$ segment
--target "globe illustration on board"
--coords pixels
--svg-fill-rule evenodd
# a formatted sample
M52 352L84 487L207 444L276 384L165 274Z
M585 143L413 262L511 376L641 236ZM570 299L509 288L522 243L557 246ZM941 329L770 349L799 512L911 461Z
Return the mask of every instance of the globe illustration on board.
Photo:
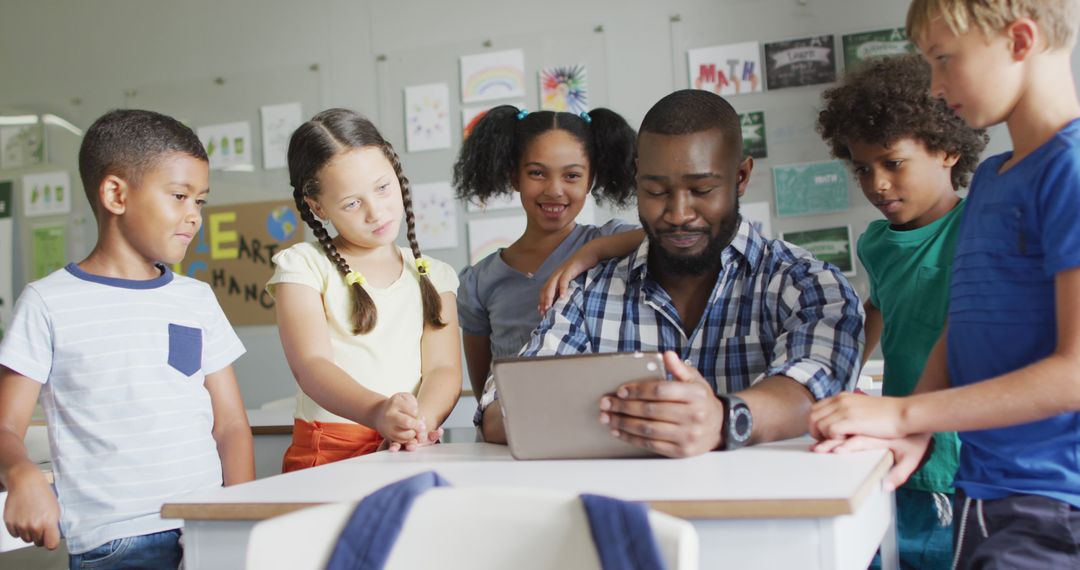
M298 225L295 213L292 208L284 205L273 210L269 215L267 219L267 229L269 234L276 240L280 242L288 241L294 234Z

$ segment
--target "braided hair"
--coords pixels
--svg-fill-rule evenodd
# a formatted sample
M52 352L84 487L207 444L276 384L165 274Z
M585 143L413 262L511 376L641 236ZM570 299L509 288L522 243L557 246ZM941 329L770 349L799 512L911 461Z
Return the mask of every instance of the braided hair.
M321 247L340 275L350 286L354 301L353 334L366 334L373 329L377 321L376 306L361 282L347 279L352 269L336 248L327 230L314 214L305 198L317 199L321 191L318 181L318 173L330 160L344 152L363 147L377 147L392 166L401 188L407 226L407 237L413 256L419 261L423 257L416 237L410 184L403 172L399 156L368 119L353 111L340 108L333 108L321 112L297 128L291 137L287 153L290 183L293 189L293 198L303 221L311 228ZM441 299L430 279L427 270L418 270L425 324L439 329L447 325L441 318L442 305Z
M579 141L585 150L589 163L591 193L600 203L607 201L624 207L635 195L635 164L636 134L623 117L611 110L600 108L579 115L566 112L543 111L527 113L512 105L501 105L491 109L481 118L463 144L453 170L453 184L459 198L484 202L495 196L510 194L512 190L512 179L528 146L536 137L550 130L563 130Z

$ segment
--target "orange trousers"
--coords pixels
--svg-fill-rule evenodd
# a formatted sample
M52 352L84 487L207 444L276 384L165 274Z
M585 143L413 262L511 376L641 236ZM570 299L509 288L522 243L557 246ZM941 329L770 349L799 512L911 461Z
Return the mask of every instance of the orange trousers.
M334 462L375 452L382 443L383 439L377 431L359 424L311 422L295 419L292 442L284 454L282 472L289 472Z

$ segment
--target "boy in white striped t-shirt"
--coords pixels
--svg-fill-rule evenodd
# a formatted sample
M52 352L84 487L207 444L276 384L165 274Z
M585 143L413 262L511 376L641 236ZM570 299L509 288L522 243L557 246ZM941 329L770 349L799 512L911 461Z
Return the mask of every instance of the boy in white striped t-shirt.
M13 320L0 345L0 481L9 491L3 521L11 535L54 549L62 535L67 541L71 568L177 568L181 560L180 521L160 518L161 504L191 493L253 479L252 438L231 364L244 350L207 284L171 273L169 266L179 262L201 227L201 209L209 192L207 153L192 131L170 117L147 111L117 110L100 117L87 131L79 153L80 175L99 226L98 242L89 256L28 285L17 300ZM39 394L47 420L55 480L55 495L38 467L30 462L22 441Z

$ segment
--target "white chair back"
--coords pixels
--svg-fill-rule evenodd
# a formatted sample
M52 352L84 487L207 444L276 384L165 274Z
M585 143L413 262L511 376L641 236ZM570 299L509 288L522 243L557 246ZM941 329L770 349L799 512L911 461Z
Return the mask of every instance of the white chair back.
M537 570L557 568L600 569L599 559L593 544L585 511L577 496L554 492L514 489L440 487L429 490L417 498L387 561L387 570L423 568L475 570L513 568L517 570ZM253 530L248 544L247 567L252 570L323 570L345 525L358 503L350 502L314 507L258 523ZM670 570L696 570L698 563L698 539L691 523L660 513L650 511L649 520L662 557Z

